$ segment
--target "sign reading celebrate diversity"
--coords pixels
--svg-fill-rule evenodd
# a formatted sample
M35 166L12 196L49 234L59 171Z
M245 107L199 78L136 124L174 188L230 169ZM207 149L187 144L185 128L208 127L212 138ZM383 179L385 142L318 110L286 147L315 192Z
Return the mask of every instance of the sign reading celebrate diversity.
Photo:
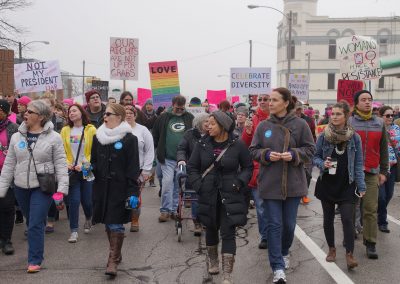
M118 80L138 80L138 66L139 44L139 39L123 38L118 38L110 37L110 78Z
M15 88L20 93L26 93L48 91L62 89L62 84L60 72L59 65L58 61L39 61L37 62L30 62L19 64L14 64Z
M340 70L342 74L342 79L349 80L368 80L379 79L382 74L382 70L380 66L379 53L379 46L373 38L364 36L352 35L354 36L341 38L337 40L338 57L340 61Z
M308 101L309 97L309 83L307 75L301 74L290 74L289 79L288 85L288 89L291 91L292 95L296 96L298 100L304 102Z
M230 94L233 95L266 94L271 92L271 68L231 68L231 75L230 73L231 83Z
M157 62L149 63L149 67L151 84L153 99L153 103L154 107L164 106L166 107L170 106L173 97L180 94L179 77L178 70L177 61L168 61L164 62Z
M338 82L337 95L337 99L338 103L341 100L346 100L351 106L354 105L354 101L353 97L354 93L358 91L363 90L364 84L362 81L349 80L345 80L339 79Z

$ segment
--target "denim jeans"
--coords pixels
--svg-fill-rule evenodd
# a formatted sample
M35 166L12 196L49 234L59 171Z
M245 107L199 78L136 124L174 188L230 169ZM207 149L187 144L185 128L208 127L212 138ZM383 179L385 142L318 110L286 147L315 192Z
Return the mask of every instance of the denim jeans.
M106 230L110 230L112 232L123 233L125 232L125 228L123 224L105 224L105 226Z
M44 194L39 188L27 189L20 188L16 186L15 189L15 196L22 211L27 221L28 233L28 264L41 265L43 260L44 248L44 233L47 215L52 199L51 195Z
M79 227L79 207L81 203L83 210L87 220L91 219L92 215L93 208L92 201L92 188L93 182L91 181L82 180L74 185L69 187L69 193L66 200L69 207L69 214L70 228L71 232L77 232Z
M159 181L160 188L162 188L162 179L163 177L161 168L161 164L157 159L157 163L155 168L155 172L157 177Z
M266 220L265 211L263 205L263 200L259 195L259 190L256 188L251 188L252 195L255 203L257 216L259 235L260 233L260 239L263 240L267 240L267 233Z
M289 249L292 245L296 223L297 212L301 197L295 197L284 200L278 200L264 199L263 202L266 218L268 242L268 252L269 260L272 270L274 271L285 268L283 257L289 254Z
M162 184L161 203L160 212L165 213L176 213L178 205L179 192L178 189L178 183L176 177L176 169L177 161L173 160L166 159L164 164L161 163L162 176Z
M395 183L396 173L397 169L397 165L396 165L392 167L391 166L390 174L388 177L386 182L380 186L379 190L378 205L378 225L386 225L388 224L387 219L387 207L389 203L393 196Z

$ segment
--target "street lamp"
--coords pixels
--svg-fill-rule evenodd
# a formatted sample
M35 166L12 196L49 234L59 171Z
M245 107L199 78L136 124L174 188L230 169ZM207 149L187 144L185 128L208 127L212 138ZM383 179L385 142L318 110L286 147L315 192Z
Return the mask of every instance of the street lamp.
M42 43L47 45L50 44L48 41L33 41L23 44L20 42L18 42L19 50L19 62L21 63L23 57L22 56L22 49L28 45L32 43Z
M289 12L289 16L286 15L280 10L270 6L258 5L249 5L247 6L249 9L262 8L266 8L274 10L280 13L289 21L288 28L288 35L287 54L288 69L287 72L287 84L289 79L291 71L291 62L292 50L291 52L292 46L292 13L291 9Z

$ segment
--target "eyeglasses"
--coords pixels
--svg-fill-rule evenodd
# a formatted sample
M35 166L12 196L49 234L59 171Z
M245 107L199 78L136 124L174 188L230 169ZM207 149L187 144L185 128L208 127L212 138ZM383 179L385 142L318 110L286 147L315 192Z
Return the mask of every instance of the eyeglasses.
M117 114L109 112L105 112L104 115L104 116L108 117L112 115L118 116L117 115Z
M100 99L100 96L92 96L91 95L90 100L95 100Z
M33 111L28 109L26 112L29 114L34 114L39 115L39 113Z
M387 118L393 118L394 116L394 114L388 114L384 116Z
M258 98L258 102L265 101L263 102L268 102L269 98Z

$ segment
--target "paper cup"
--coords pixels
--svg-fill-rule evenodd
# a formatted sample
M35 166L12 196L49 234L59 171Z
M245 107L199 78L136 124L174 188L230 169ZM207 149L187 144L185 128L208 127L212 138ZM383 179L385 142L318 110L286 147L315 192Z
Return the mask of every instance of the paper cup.
M334 175L336 174L337 164L337 160L333 160L333 159L329 162L331 163L331 167L329 169L329 173L330 175Z
M54 203L55 201L56 206L60 206L58 205L62 204L63 200L63 194L59 192L55 192L57 193L54 193L52 197L53 197Z

